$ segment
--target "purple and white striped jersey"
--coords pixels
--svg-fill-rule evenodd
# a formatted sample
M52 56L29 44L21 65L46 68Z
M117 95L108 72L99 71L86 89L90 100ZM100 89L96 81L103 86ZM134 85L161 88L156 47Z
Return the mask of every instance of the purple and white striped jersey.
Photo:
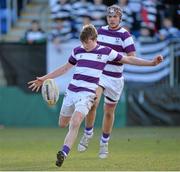
M97 45L96 48L91 51L87 52L82 46L76 47L78 48L73 49L72 53L69 59L69 63L73 64L71 65L76 65L75 72L71 81L68 87L69 90L75 92L86 91L90 92L95 93L97 86L98 88L99 79L105 66L107 61L112 61L112 60L116 61L116 62L121 60L122 56L120 54L108 47Z
M129 32L125 29L121 27L121 28L117 30L113 30L109 29L108 25L106 26L104 26L98 29L98 43L101 45L107 46L113 49L122 55L126 55L127 53L134 52L135 50L134 42ZM110 76L115 78L119 78L122 76L123 68L123 64L118 63L114 61L110 62L110 60L105 67L103 71L103 74L107 76Z

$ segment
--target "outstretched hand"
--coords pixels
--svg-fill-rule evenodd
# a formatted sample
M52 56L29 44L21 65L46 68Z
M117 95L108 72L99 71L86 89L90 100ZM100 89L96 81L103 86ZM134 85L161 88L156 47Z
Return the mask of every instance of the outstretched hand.
M37 93L38 92L44 81L43 77L36 77L36 80L29 81L28 83L29 87L27 87L33 90L31 91L35 91L35 89Z
M153 62L155 66L159 64L163 61L163 56L161 55L156 56L153 60Z

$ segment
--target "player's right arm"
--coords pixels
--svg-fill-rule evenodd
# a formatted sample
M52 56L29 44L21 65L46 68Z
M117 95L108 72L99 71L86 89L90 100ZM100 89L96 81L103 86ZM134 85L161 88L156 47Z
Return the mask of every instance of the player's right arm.
M37 92L43 83L46 79L51 79L55 78L64 74L72 68L74 66L71 63L67 62L67 63L53 71L54 72L48 73L48 74L41 77L36 77L36 80L31 80L33 81L28 82L29 86L30 89L31 87L32 91L36 90L36 92Z
M44 80L48 79L52 79L62 75L66 73L68 71L74 66L68 62L67 63L53 71L54 72L48 73L49 74L42 76L44 77L39 77L39 79L44 81Z
M41 77L36 77L36 79L29 82L28 81L29 87L30 88L32 89L32 91L36 90L36 92L38 91L43 83L46 79L51 79L55 78L64 74L68 71L75 65L76 65L77 61L77 60L75 56L74 51L73 49L71 56L69 58L68 62L62 66L53 71L54 72L48 73L48 74Z

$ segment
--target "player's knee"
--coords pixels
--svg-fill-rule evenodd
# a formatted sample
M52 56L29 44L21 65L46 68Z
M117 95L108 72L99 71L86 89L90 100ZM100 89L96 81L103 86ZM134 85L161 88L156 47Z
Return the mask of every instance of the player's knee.
M97 102L96 101L92 107L92 109L96 110L98 106L99 103Z
M105 112L105 114L106 118L110 119L114 117L114 113L109 111Z
M59 127L62 128L66 128L67 126L68 125L60 122L59 123Z
M116 105L117 104L107 104L107 102L104 106L104 110L106 118L111 119L114 117L114 113Z
M76 113L72 119L71 120L71 125L70 123L71 129L75 129L79 128L83 119L83 116L81 112L76 112Z
M61 122L59 119L58 124L60 128L65 128L65 125L62 123Z
M94 106L96 109L98 107L100 100L100 98L96 98L98 99L95 99Z
M68 123L60 119L59 118L58 124L60 128L66 128L68 124Z
M97 103L93 104L93 105L89 111L89 113L95 113L98 106L98 103Z
M96 108L94 106L89 110L88 115L92 116L93 114L94 116L95 111L96 113Z

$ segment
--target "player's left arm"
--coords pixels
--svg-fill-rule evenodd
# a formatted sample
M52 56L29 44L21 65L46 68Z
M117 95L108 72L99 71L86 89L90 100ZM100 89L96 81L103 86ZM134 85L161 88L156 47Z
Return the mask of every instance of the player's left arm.
M135 57L136 56L136 52L135 51L127 53L127 56Z
M147 60L133 56L123 56L119 62L121 63L134 65L141 66L155 66L162 62L163 61L163 57L162 55L158 55L151 60Z

